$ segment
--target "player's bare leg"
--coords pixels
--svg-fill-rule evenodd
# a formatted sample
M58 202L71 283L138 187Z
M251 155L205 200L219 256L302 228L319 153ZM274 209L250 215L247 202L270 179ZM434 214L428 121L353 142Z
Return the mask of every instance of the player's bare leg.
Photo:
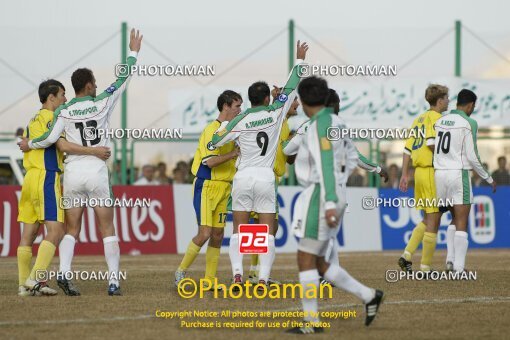
M80 296L80 291L74 284L66 274L71 271L71 266L74 254L75 245L81 230L81 225L84 208L82 207L73 207L65 210L66 226L66 232L62 240L59 245L59 257L60 259L59 274L57 278L57 282L59 286L67 296Z
M240 284L243 282L243 265L242 263L243 259L243 255L239 251L239 236L238 232L240 224L248 224L249 222L251 212L241 211L233 211L233 233L230 239L229 250L229 256L231 261L233 277L233 283Z
M24 285L25 281L26 281L30 274L30 269L32 257L32 246L34 242L38 232L40 225L39 223L29 224L25 223L23 229L21 237L20 243L17 249L17 258L19 281L18 295L22 296L26 296L30 295L29 291Z
M458 272L462 272L464 270L466 254L467 254L468 244L467 224L471 206L469 203L464 205L454 205L453 209L454 213L454 224L456 228L454 239L454 255L453 270Z
M37 257L29 276L26 280L24 286L29 289L32 295L56 295L57 291L47 286L47 270L54 256L56 248L63 236L64 232L64 227L63 223L55 221L45 221L47 233L44 239L39 246Z
M109 275L109 282L108 295L112 296L117 295L122 295L119 283L119 273L120 251L118 240L118 238L115 233L113 222L114 209L111 207L101 207L97 206L93 209L98 219L100 232L103 239L105 259L107 263Z
M274 213L259 213L259 224L266 224L269 226L268 245L268 252L265 254L260 254L259 257L260 266L259 273L259 284L267 284L269 280L271 268L274 261L275 255L275 239L274 235L276 234L275 230L276 214Z

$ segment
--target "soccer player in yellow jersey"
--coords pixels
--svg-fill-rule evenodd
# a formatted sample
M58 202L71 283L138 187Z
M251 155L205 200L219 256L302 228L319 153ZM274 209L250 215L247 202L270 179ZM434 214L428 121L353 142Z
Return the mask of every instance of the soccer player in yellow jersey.
M106 160L110 154L109 147L89 148L67 142L64 138L60 138L58 142L48 148L34 150L24 153L23 165L26 170L19 203L19 210L18 221L24 223L21 239L17 251L19 282L18 294L22 296L31 295L54 295L58 293L46 284L44 272L52 261L56 248L64 234L64 211L60 205L61 189L61 180L63 152L70 154L93 155ZM61 83L52 78L41 83L38 90L39 97L43 107L30 121L24 133L24 137L31 138L36 138L47 132L53 121L56 108L66 102L65 89ZM32 258L32 246L42 223L47 227L47 234L40 245L35 263L31 271L30 267Z
M205 242L209 241L206 253L206 262L205 277L213 281L216 276L217 267L227 214L227 204L231 191L231 184L236 170L235 161L240 152L233 141L218 148L213 147L211 141L213 135L224 121L230 121L241 112L242 97L237 93L228 89L218 97L217 106L220 112L218 118L207 126L201 134L192 165L192 172L196 177L193 183L193 203L199 228L198 232L189 244L186 252L175 274L175 285L178 287L180 281L185 278L186 271L194 261Z
M413 130L406 142L403 156L402 175L399 187L402 192L406 192L408 187L408 171L410 159L415 169L415 188L414 192L417 209L424 211L424 219L413 230L411 237L402 255L397 262L403 271L412 271L412 256L423 239L423 249L420 269L424 271L429 271L437 240L437 230L439 226L441 215L436 204L432 204L436 198L436 190L434 178L433 153L429 145L433 146L435 135L434 124L441 117L441 113L447 110L449 102L448 95L448 87L432 84L426 89L425 98L430 105L430 109L415 119L411 128Z

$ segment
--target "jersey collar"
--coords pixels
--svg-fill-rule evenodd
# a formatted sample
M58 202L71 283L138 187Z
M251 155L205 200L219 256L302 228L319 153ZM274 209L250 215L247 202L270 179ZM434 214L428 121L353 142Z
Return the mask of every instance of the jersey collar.
M451 114L458 114L464 117L464 118L468 118L467 114L464 111L455 109L453 110L451 110Z
M86 96L82 97L76 97L74 98L68 103L65 105L71 105L77 102L85 101L89 100L93 100L93 97L89 96Z

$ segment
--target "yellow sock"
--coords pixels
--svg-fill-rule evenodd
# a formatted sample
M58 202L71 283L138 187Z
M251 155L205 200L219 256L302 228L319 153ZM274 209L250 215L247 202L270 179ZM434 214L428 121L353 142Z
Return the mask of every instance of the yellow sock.
M23 285L30 274L30 269L32 257L32 247L28 246L19 246L17 249L17 258L19 278L19 286Z
M184 257L178 269L179 270L183 271L189 268L199 253L201 249L201 247L193 243L193 241L190 241Z
M421 263L423 265L430 267L435 250L436 249L437 235L436 233L426 232L424 233L423 244L423 249Z
M216 276L216 275L218 264L220 253L220 248L216 248L209 246L208 247L206 251L206 261L205 278L207 278L213 280Z
M49 241L43 240L40 245L36 259L35 263L30 274L30 278L33 280L36 280L38 275L37 274L38 271L46 271L48 268L55 254L56 246Z
M426 228L426 225L422 222L420 222L413 230L411 237L405 249L404 256L408 262L409 261L410 261L413 253L414 253L423 239Z

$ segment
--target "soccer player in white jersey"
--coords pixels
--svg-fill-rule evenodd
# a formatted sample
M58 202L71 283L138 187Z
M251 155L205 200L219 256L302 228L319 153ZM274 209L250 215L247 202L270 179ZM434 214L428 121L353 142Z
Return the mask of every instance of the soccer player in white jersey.
M295 206L292 227L294 234L298 239L298 255L299 279L303 289L302 305L306 316L304 326L290 329L286 332L301 334L318 333L323 332L323 328L317 325L319 321L317 314L318 309L317 300L313 293L319 291L319 275L323 276L326 280L360 298L365 305L366 313L365 325L369 325L375 317L383 298L383 292L365 286L352 277L336 263L328 263L325 258L331 240L336 237L341 217L346 206L345 196L342 192L342 169L347 160L344 138L328 138L328 129L333 127L341 128L344 124L331 108L327 108L324 104L328 95L328 87L325 79L310 77L301 82L298 89L299 97L306 115L311 118L309 127L301 139L295 163L296 177L304 189L297 200Z
M275 176L273 168L283 122L296 96L296 88L300 80L300 68L308 49L308 44L297 42L297 60L283 89L279 96L277 101L270 105L270 88L265 82L257 82L251 85L248 91L248 96L252 106L227 124L222 124L212 140L213 146L220 146L234 139L241 149L237 164L237 171L234 177L232 191L233 234L230 240L229 251L232 266L233 284L241 284L243 274L242 255L239 251L239 242L238 225L243 224L248 224L251 211L259 214L259 223L268 225L270 229L268 240L268 252L260 255L259 284L267 284L275 254L275 240L272 231L275 226L276 200Z
M96 96L96 82L92 71L84 68L76 70L71 78L76 97L66 104L59 107L54 113L55 117L54 122L47 133L40 137L28 142L28 149L44 148L54 143L64 131L68 141L86 146L96 147L109 145L109 134L98 133L98 128L106 132L109 128L111 115L118 100L125 89L131 77L131 68L136 62L137 55L141 46L142 37L139 32L132 29L130 37L130 52L126 62L127 67L115 82L102 93ZM95 157L89 156L69 155L65 161L64 192L64 207L66 214L67 231L59 246L60 260L60 274L57 282L67 295L79 295L79 291L66 278L66 273L71 271L71 264L74 252L74 247L81 229L81 223L84 207L80 204L76 206L69 206L69 202L73 205L78 201L84 201L88 199L95 199L98 203L105 202L112 197L108 168L105 162ZM108 295L121 295L120 285L118 280L119 272L120 251L113 223L113 206L94 206L94 210L99 222L99 228L103 239L105 256L109 272L109 280Z
M468 245L467 223L473 198L470 177L470 170L474 169L482 179L486 180L496 193L496 183L484 167L478 154L477 143L477 122L470 117L474 110L477 98L475 93L466 89L462 89L457 96L457 107L448 114L441 117L434 125L436 130L434 158L436 193L440 205L453 204L454 220L451 225L455 225L456 230L453 237L447 237L447 262L453 262L453 270L461 273L464 269Z
M377 173L386 183L388 180L388 175L386 170L380 165L371 162L359 152L351 139L347 136L344 140L344 144L346 155L346 159L345 164L341 164L341 173L338 179L340 186L340 192L345 202L347 202L346 189L348 178L355 168L359 167L367 171ZM306 132L311 121L309 120L302 124L297 130L295 136L289 141L285 143L284 153L288 155L296 155L302 139ZM340 99L337 93L334 89L329 89L325 106L332 109L332 112L338 116L340 111ZM339 265L338 254L338 245L335 239L333 240L327 252L326 260L331 264L335 264ZM345 122L339 116L340 126L341 129L347 129ZM321 284L332 284L321 277ZM339 219L340 225L343 219L343 214Z

